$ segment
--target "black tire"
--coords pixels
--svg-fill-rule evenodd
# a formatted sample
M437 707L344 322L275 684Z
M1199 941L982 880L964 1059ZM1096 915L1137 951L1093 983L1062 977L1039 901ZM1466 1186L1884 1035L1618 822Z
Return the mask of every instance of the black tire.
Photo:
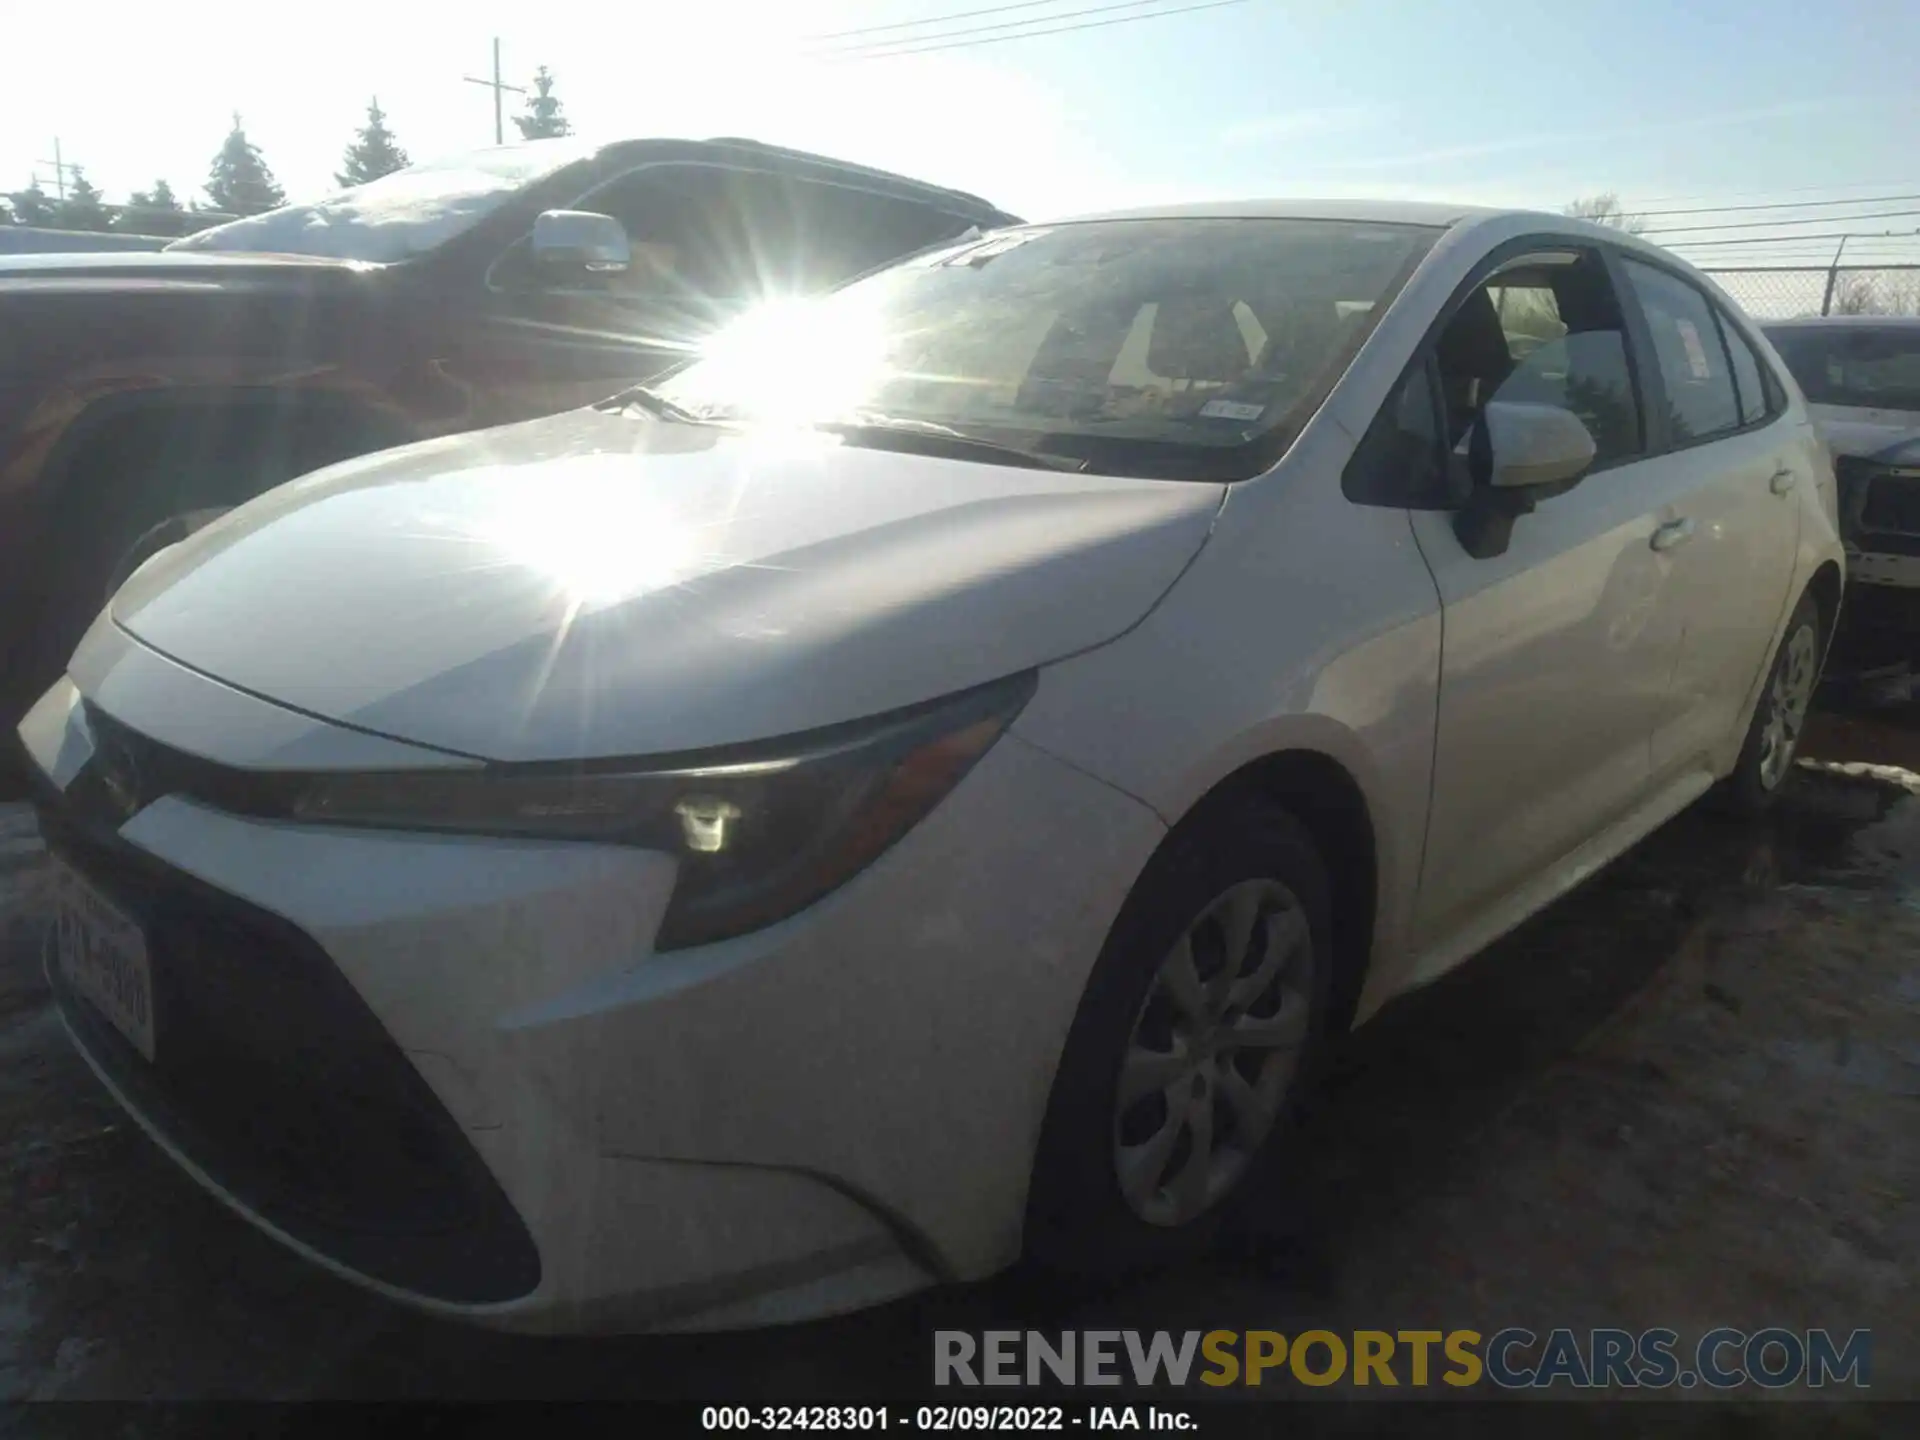
M1784 765L1769 761L1769 728L1775 716L1783 673L1793 664L1797 646L1812 645L1813 674L1805 699L1810 706L1825 657L1827 630L1818 600L1810 592L1802 596L1790 617L1768 669L1740 754L1732 772L1712 792L1713 808L1740 817L1758 817L1774 807L1792 769L1792 751L1799 745L1800 725L1794 725L1787 740L1788 754Z
M1120 1276L1188 1258L1213 1246L1228 1218L1269 1180L1295 1122L1301 1097L1312 1087L1326 1046L1334 961L1330 890L1325 866L1306 829L1283 809L1257 799L1242 798L1210 806L1181 823L1152 859L1114 923L1071 1027L1049 1102L1029 1192L1026 1239L1028 1254L1046 1268L1082 1276ZM1273 1125L1229 1192L1196 1218L1177 1224L1148 1223L1121 1192L1116 1147L1126 1108L1115 1109L1122 1062L1168 953L1214 900L1234 885L1253 880L1277 881L1299 903L1312 947L1305 1036Z

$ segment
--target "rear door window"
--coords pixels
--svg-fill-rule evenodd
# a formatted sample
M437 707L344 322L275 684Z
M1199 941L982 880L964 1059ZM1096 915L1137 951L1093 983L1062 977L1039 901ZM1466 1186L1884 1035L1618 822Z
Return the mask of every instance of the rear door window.
M1764 420L1772 409L1770 390L1764 383L1762 364L1741 332L1725 312L1716 307L1715 312L1731 362L1741 417L1744 424L1752 425Z
M1744 421L1731 363L1710 304L1702 292L1672 274L1630 258L1623 262L1633 291L1647 323L1668 404L1668 427L1673 444L1685 444L1738 430Z

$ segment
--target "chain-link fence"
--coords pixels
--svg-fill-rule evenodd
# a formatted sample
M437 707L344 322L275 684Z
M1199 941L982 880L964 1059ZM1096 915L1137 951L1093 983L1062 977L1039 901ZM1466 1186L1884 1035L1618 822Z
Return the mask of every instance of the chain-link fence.
M1920 265L1891 266L1702 268L1753 317L1764 320L1833 314L1920 314Z

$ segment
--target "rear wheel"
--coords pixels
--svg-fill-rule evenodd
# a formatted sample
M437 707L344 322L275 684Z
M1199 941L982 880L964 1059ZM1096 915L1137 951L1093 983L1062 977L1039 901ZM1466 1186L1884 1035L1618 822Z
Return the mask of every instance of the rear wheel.
M1208 1246L1235 1200L1257 1187L1271 1169L1324 1042L1332 986L1329 887L1324 866L1305 830L1286 812L1259 802L1239 802L1194 818L1168 839L1129 898L1100 958L1075 1020L1050 1100L1029 1203L1028 1248L1044 1263L1079 1273L1120 1272L1179 1258Z
M1823 658L1823 619L1817 600L1810 593L1802 597L1790 618L1764 684L1741 753L1732 773L1722 782L1717 795L1722 808L1739 814L1757 815L1771 808L1789 777L1820 674Z

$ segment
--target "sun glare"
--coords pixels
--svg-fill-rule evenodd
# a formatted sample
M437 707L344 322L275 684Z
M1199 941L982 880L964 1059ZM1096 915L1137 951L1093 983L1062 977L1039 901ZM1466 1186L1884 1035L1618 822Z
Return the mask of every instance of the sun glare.
M877 308L838 298L828 302L786 298L761 305L724 329L704 346L704 361L690 377L701 392L726 397L729 405L768 423L802 425L844 413L862 402L886 373L886 331Z
M466 528L471 538L488 547L501 562L525 568L553 586L575 608L588 608L629 595L666 588L689 578L701 565L701 549L682 518L663 508L637 480L630 457L608 457L607 473L569 476L560 482L565 493L515 477L516 483L499 487L488 504Z

